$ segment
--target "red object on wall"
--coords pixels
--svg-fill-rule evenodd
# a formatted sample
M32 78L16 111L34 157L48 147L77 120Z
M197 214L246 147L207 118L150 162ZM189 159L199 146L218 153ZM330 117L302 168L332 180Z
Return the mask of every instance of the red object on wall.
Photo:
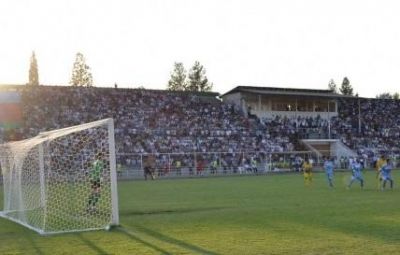
M0 124L18 124L22 122L22 111L20 105L17 103L1 103L0 106Z

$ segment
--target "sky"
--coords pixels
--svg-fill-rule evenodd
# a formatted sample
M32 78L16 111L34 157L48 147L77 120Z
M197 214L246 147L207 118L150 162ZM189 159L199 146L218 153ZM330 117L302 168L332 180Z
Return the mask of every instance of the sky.
M332 1L310 0L229 0L57 0L0 0L0 84L25 84L28 80L29 61L32 51L35 51L38 63L40 83L48 85L68 85L76 52L83 53L92 72L95 86L113 86L115 82L121 87L143 87L151 89L165 89L175 62L182 62L188 71L197 59L205 67L207 77L214 84L213 91L224 93L239 85L320 89L326 89L331 78L339 86L346 75L355 91L364 97L373 97L384 92L400 92L400 1L382 0L336 0Z

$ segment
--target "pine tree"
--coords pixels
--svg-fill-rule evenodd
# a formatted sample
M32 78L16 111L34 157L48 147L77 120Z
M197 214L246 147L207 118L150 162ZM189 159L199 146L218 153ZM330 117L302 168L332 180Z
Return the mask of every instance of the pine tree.
M35 54L35 53L33 50L32 55L30 61L29 78L28 86L29 85L35 86L39 85L39 81L38 68L37 62Z
M206 92L211 91L213 84L210 84L206 76L205 75L206 72L204 68L199 62L200 61L195 61L194 65L193 66L189 72L189 77L188 75L189 80L187 85L186 90L191 91L195 91Z
M181 91L185 90L187 82L186 81L186 71L182 63L178 62L175 62L174 65L174 69L172 73L171 74L170 80L168 82L168 90L177 91Z
M337 93L337 86L334 81L335 80L331 79L328 84L328 89L332 91L333 93Z
M398 100L400 99L400 94L397 92L396 91L393 95L393 99Z
M383 93L376 95L376 98L379 99L392 99L392 95L390 93L386 92L384 93Z
M84 86L89 87L93 86L93 82L92 75L90 71L90 67L85 63L85 59L83 55L83 54L78 52L76 55L76 59L73 66L72 75L70 83L73 86Z
M353 89L348 78L346 77L344 77L342 84L339 90L340 90L340 92L344 95L353 95Z

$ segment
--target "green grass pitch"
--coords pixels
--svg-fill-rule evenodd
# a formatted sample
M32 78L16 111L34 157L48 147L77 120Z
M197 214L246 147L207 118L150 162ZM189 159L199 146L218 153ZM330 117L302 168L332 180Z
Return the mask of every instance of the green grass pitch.
M202 254L400 254L400 187L382 192L377 190L374 172L366 172L366 187L361 191L358 183L354 183L352 189L346 190L345 185L350 177L350 173L336 173L335 178L336 188L328 189L324 174L314 174L314 182L311 188L304 188L302 175L296 174L168 180L119 182L120 223L121 227L106 231L99 231L49 236L41 236L13 222L0 218L0 254ZM394 171L393 175L396 182L400 178L400 172ZM2 205L2 191L0 191L0 205Z

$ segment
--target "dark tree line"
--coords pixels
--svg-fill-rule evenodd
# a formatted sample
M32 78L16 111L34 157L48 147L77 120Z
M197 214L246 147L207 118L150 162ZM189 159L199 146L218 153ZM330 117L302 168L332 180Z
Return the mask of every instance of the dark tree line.
M209 81L206 75L206 71L203 65L201 65L199 61L195 61L188 73L181 62L175 62L173 71L171 73L167 86L168 90L177 91L184 91L207 92L211 91L213 86ZM93 79L90 67L86 64L86 60L82 53L78 52L76 55L75 61L73 65L70 85L75 86L84 86L89 87L93 86ZM348 78L345 76L340 87L338 87L332 78L328 84L328 89L335 93L339 93L346 95L353 96L354 94L353 88ZM35 53L33 51L30 59L29 78L27 85L35 86L39 85L39 77L38 66ZM394 99L399 100L400 96L398 92L391 94L388 91L377 95L376 98L383 99ZM354 95L358 97L358 94Z
M328 84L328 89L335 93L338 93L338 90L341 94L345 95L349 95L351 96L354 94L352 85L350 83L349 79L346 77L344 77L343 81L339 89L338 89L336 84L333 79L330 80Z
M74 62L71 76L70 85L75 86L84 86L89 87L93 86L93 80L90 68L86 63L85 59L82 53L77 52L76 57L75 62ZM39 77L38 66L36 57L35 52L32 52L32 55L30 59L29 78L27 85L34 86L39 85Z
M182 63L178 62L175 62L173 71L171 73L170 79L167 86L168 90L177 91L190 91L207 92L212 90L213 84L209 82L207 77L205 68L201 65L199 61L195 61L194 65L192 67L189 71L188 75Z

